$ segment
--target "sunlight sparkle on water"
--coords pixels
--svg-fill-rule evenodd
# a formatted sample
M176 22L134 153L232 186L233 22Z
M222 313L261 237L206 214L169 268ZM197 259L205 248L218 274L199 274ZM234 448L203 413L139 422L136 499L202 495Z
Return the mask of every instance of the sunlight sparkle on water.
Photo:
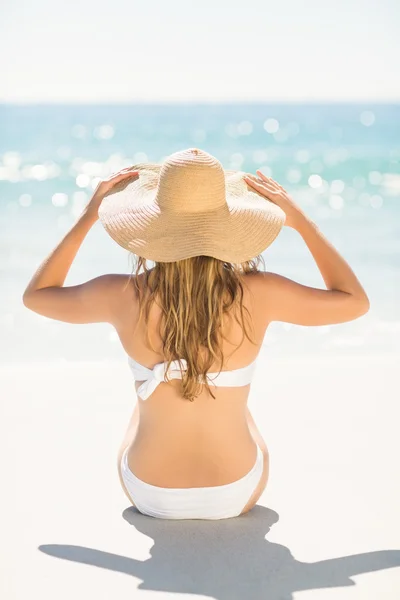
M90 178L88 175L84 174L79 174L76 178L76 185L81 188L88 187L90 183Z
M251 134L253 130L253 126L251 122L249 121L243 121L238 124L237 129L239 135L249 135Z
M4 166L0 166L0 181L5 181L16 182L20 180L20 176L18 171L16 168L12 167Z
M368 177L369 183L372 185L378 185L381 183L382 179L382 174L378 171L371 171L370 173L369 171Z
M102 180L102 178L100 177L94 177L91 182L91 184L90 184L93 190L95 189Z
M342 197L338 195L334 194L330 196L329 200L329 204L331 208L335 210L339 210L343 208L344 204L344 201Z
M345 187L345 185L343 181L339 179L335 179L337 180L333 180L330 185L330 190L332 194L341 194L343 191Z
M47 170L45 166L41 164L38 164L31 167L31 177L35 179L41 181L45 180L47 177Z
M370 198L370 203L372 208L378 209L382 207L383 203L383 198L379 195L372 195Z
M12 168L19 168L19 167L21 163L21 158L19 153L17 152L12 151L8 151L3 154L3 156L2 161L4 166Z
M25 207L29 207L32 203L32 196L26 192L19 197L19 202L21 206Z
M375 116L373 112L371 111L362 111L360 115L360 120L361 124L368 127L373 125L375 121Z
M279 124L278 120L273 118L270 118L264 121L264 128L266 132L271 134L276 133L279 129Z
M67 194L59 192L54 194L53 195L51 200L54 207L62 207L66 206L68 202L68 198Z
M385 193L392 196L396 196L400 195L400 175L395 173L383 173L382 178L381 186L385 189Z
M308 183L310 187L315 189L321 186L322 184L322 178L317 174L311 174L308 179Z
M103 140L108 140L112 138L114 136L115 130L113 126L108 124L104 124L99 126L95 128L93 133L95 138Z

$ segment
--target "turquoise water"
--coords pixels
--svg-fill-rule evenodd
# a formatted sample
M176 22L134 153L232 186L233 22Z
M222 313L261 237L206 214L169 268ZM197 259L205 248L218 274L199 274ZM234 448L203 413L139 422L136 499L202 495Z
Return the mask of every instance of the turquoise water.
M161 160L171 152L196 145L217 156L225 167L254 171L258 167L284 185L349 262L369 294L371 301L371 312L356 321L332 326L309 328L279 323L272 323L265 340L266 350L272 354L377 354L400 352L400 105L268 105L264 104L200 105L146 105L116 106L0 106L0 275L1 279L0 316L0 360L4 362L53 360L121 359L123 354L112 328L108 324L70 325L36 315L22 306L21 295L34 271L73 223L87 200L98 178L136 162ZM130 272L128 254L113 243L98 223L88 235L65 283L74 284L107 272ZM304 243L296 232L285 228L274 244L264 253L267 269L281 273L307 285L323 286L323 281Z

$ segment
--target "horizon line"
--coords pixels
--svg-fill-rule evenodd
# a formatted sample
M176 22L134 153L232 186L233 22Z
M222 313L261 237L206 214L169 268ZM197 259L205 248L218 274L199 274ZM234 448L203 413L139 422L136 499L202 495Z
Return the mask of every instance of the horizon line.
M164 100L105 100L101 101L91 100L61 100L9 101L4 101L0 99L0 107L7 106L104 106L127 106L138 105L136 106L151 105L160 106L181 104L190 105L212 105L216 104L225 105L239 104L264 105L351 105L357 104L391 106L400 105L400 97L397 99L333 99L296 100L284 99L280 100L246 99L198 99L182 100L178 99Z

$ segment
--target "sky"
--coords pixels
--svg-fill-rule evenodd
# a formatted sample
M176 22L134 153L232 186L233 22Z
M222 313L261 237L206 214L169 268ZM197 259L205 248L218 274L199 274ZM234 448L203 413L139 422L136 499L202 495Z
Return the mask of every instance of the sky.
M76 103L203 101L219 102L234 101L400 101L400 0L257 0L130 0L62 2L55 0L0 0L0 102L35 103L39 102Z

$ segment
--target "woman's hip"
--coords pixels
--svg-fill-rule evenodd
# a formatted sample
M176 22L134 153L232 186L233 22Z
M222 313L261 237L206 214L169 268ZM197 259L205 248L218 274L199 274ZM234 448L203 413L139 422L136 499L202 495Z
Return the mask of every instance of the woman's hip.
M256 460L252 468L241 478L231 483L217 486L176 488L156 486L143 481L136 476L129 467L128 458L129 446L122 454L119 467L121 482L125 492L132 503L140 512L149 516L168 519L220 519L238 516L244 512L250 511L249 502L255 504L266 485L266 471L269 465L265 463L265 455L262 449L257 445L257 453Z

